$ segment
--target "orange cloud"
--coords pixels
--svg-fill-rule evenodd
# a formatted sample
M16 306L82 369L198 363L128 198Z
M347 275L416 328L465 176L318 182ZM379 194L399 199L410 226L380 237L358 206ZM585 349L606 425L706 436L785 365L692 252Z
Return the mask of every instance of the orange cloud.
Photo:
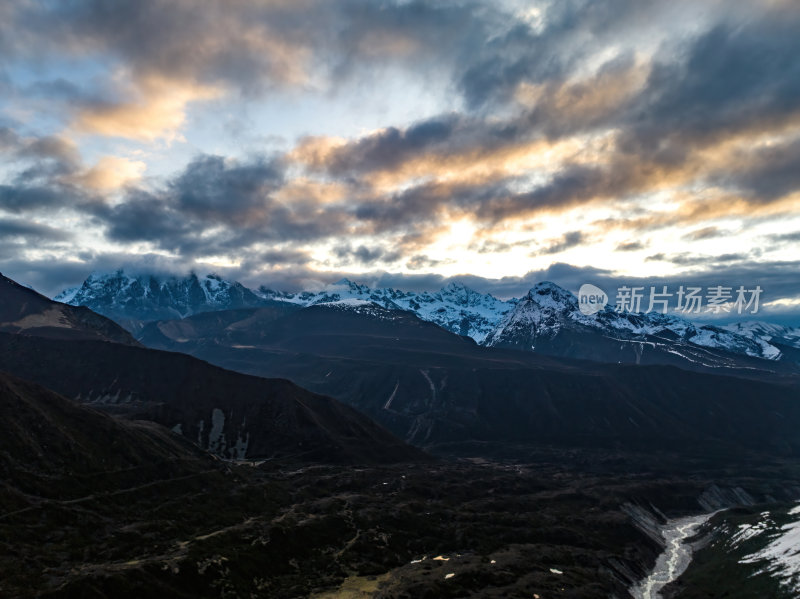
M102 156L93 167L71 178L73 182L96 191L112 191L139 180L146 169L145 163L140 161L134 161L126 158L114 156Z
M207 100L219 97L223 92L222 88L198 84L186 81L178 81L158 76L151 76L125 84L126 92L133 99L121 103L88 106L81 109L72 124L72 129L79 133L85 133L147 141L154 141L161 138L171 140L175 138L185 121L187 105L193 101Z

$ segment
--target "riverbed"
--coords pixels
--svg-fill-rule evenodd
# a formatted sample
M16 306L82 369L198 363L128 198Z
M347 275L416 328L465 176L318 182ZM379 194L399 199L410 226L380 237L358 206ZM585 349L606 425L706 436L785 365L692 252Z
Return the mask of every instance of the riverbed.
M695 534L700 526L708 520L714 513L700 515L681 518L669 521L661 530L666 545L664 550L658 558L654 568L647 577L630 590L632 595L635 599L659 599L661 589L678 578L686 569L691 561L692 547L684 541Z

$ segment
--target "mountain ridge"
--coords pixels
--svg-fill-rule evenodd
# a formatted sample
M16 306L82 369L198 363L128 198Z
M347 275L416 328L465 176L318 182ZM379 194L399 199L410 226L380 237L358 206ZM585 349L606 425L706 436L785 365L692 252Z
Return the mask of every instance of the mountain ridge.
M722 326L696 323L679 315L656 312L622 313L607 305L594 315L582 315L575 294L551 282L537 282L524 297L504 300L474 291L462 283L452 282L436 292L417 292L388 288L373 288L344 278L317 291L280 292L262 286L253 292L237 282L229 282L216 275L202 277L192 274L185 278L169 277L160 282L154 275L128 275L120 269L113 273L91 275L77 291L65 291L55 297L71 304L81 304L117 320L131 330L139 331L145 322L183 318L202 312L286 304L303 307L347 301L371 302L388 309L409 311L454 333L471 338L482 345L514 347L528 351L551 351L558 355L591 359L611 355L614 361L638 362L640 353L655 343L664 347L661 353L679 354L684 362L703 361L709 350L775 362L800 360L800 329L755 321ZM531 341L556 339L563 329L607 337L603 344L609 346L616 342L628 347L622 351L602 352L593 349L585 354ZM563 344L574 347L578 341L570 339ZM194 303L187 300L190 295L198 300Z
M130 333L115 322L97 314L84 306L74 306L55 302L31 289L16 282L0 274L0 296L4 300L0 304L0 332L5 332L58 339L95 339L135 346L140 346Z

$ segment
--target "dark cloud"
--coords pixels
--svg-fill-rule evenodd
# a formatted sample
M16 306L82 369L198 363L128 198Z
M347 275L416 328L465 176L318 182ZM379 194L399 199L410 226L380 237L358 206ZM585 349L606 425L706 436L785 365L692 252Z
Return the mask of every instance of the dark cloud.
M164 199L143 191L129 191L125 202L113 206L103 205L97 207L94 217L107 227L106 236L113 241L122 242L148 241L168 250L186 250L190 239L202 237L203 229L198 230L193 227L190 220L167 204ZM192 249L197 249L195 243Z
M643 249L647 246L640 241L633 241L629 242L621 243L616 246L616 251L624 251L622 252L635 251Z
M19 185L29 184L38 181L48 183L55 178L75 173L80 169L81 165L80 155L75 145L62 138L54 136L30 137L22 137L14 130L8 127L0 127L0 152L4 153L11 162L19 164L23 167L13 177L14 182Z
M800 189L800 138L784 144L776 144L754 150L742 156L737 167L730 172L714 177L721 182L726 182L733 188L746 194L758 202L767 202L785 197ZM797 105L800 109L800 99ZM797 91L800 93L800 84ZM800 77L800 69L797 76Z
M791 233L768 235L769 239L776 242L800 242L800 231L791 232Z
M392 169L411 158L417 158L422 153L432 149L446 141L448 150L452 150L452 138L459 125L459 119L453 115L444 115L439 117L417 123L403 130L392 127L378 133L365 137L334 152L329 161L324 165L327 171L334 175Z
M44 225L24 220L13 220L0 218L0 238L8 239L14 237L32 242L53 241L62 241L70 238L70 235L60 230Z
M308 252L297 250L290 250L273 249L261 252L250 257L248 261L253 271L265 265L282 265L294 267L306 264L312 261L312 259Z
M83 197L75 196L67 190L51 186L37 187L29 187L5 185L0 185L0 208L10 213L19 214L46 208L58 208L81 201Z
M476 56L466 64L457 81L469 107L478 108L489 103L508 102L521 83L539 84L566 80L575 64L593 54L604 39L608 40L640 20L654 4L649 1L625 0L608 0L601 2L586 0L571 0L549 4L544 15L542 29L527 23L519 23L509 27L502 35L496 35L476 47Z
M693 241L715 238L729 234L729 232L722 230L715 226L708 226L690 232L683 236L683 239Z
M382 247L368 247L362 244L356 247L349 245L342 245L334 248L333 253L341 259L345 259L351 262L367 266L372 265L378 261L386 263L397 262L403 255L397 251L390 251Z
M477 207L477 216L495 222L518 215L528 214L541 210L569 206L578 202L588 201L598 196L611 196L617 188L621 189L619 175L611 174L602 169L576 165L567 167L555 174L550 181L527 192L515 193L497 193Z
M710 255L694 254L687 252L669 254L659 253L646 257L644 261L658 261L669 262L678 266L703 266L710 267L716 265L744 261L751 257L749 254L741 253L729 253L717 255Z
M278 162L259 158L246 161L231 161L215 156L199 156L188 165L185 170L161 188L152 190L129 188L122 202L114 204L92 204L85 209L99 226L104 227L108 239L124 243L145 241L159 248L179 253L187 259L196 257L229 253L250 253L254 245L272 242L308 242L343 233L349 223L344 210L338 207L323 209L315 198L288 203L277 199L276 194L283 186L283 172Z
M454 262L454 260L443 260L430 258L429 256L422 254L415 254L410 257L405 264L408 269L413 270L430 269L435 268L444 264L450 264Z
M169 184L166 194L178 212L207 221L239 226L245 225L253 219L260 219L264 210L274 208L270 203L270 196L283 185L283 168L275 161L270 161L260 158L244 163L227 163L221 156L201 156L191 162L183 172Z
M564 234L563 238L552 243L535 254L556 254L577 246L586 241L585 235L579 231L572 231Z
M796 35L800 21L800 11L767 12L744 23L729 21L720 23L691 42L683 58L662 57L652 70L645 90L630 115L626 132L626 144L630 150L652 152L669 144L680 144L672 150L681 153L681 145L710 143L719 140L722 135L771 126L790 116L797 116L800 105L800 66L795 58L800 50L800 37Z
M125 63L138 76L156 75L209 84L224 84L247 95L256 95L278 86L304 86L306 77L315 71L325 73L331 82L339 82L370 64L390 62L412 62L418 70L429 64L453 64L466 58L471 46L490 37L493 22L502 22L504 15L482 9L479 3L433 4L422 2L373 2L369 0L270 2L228 2L221 0L205 2L201 10L190 0L80 0L67 3L31 2L6 11L6 30L20 29L24 35L3 36L5 55L40 59L49 54L85 55L90 52L106 52Z

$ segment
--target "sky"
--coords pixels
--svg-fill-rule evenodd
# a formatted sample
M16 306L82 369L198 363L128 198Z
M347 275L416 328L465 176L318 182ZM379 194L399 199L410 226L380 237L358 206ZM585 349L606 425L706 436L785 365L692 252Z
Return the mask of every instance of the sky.
M424 291L457 279L501 297L519 296L536 281L548 279L573 289L588 281L611 290L620 284L761 286L768 316L800 322L800 34L800 4L793 0L565 0L551 1L209 0L21 1L0 3L0 271L47 294L81 282L90 272L126 268L175 272L215 272L251 284L296 291L347 277L364 282Z

